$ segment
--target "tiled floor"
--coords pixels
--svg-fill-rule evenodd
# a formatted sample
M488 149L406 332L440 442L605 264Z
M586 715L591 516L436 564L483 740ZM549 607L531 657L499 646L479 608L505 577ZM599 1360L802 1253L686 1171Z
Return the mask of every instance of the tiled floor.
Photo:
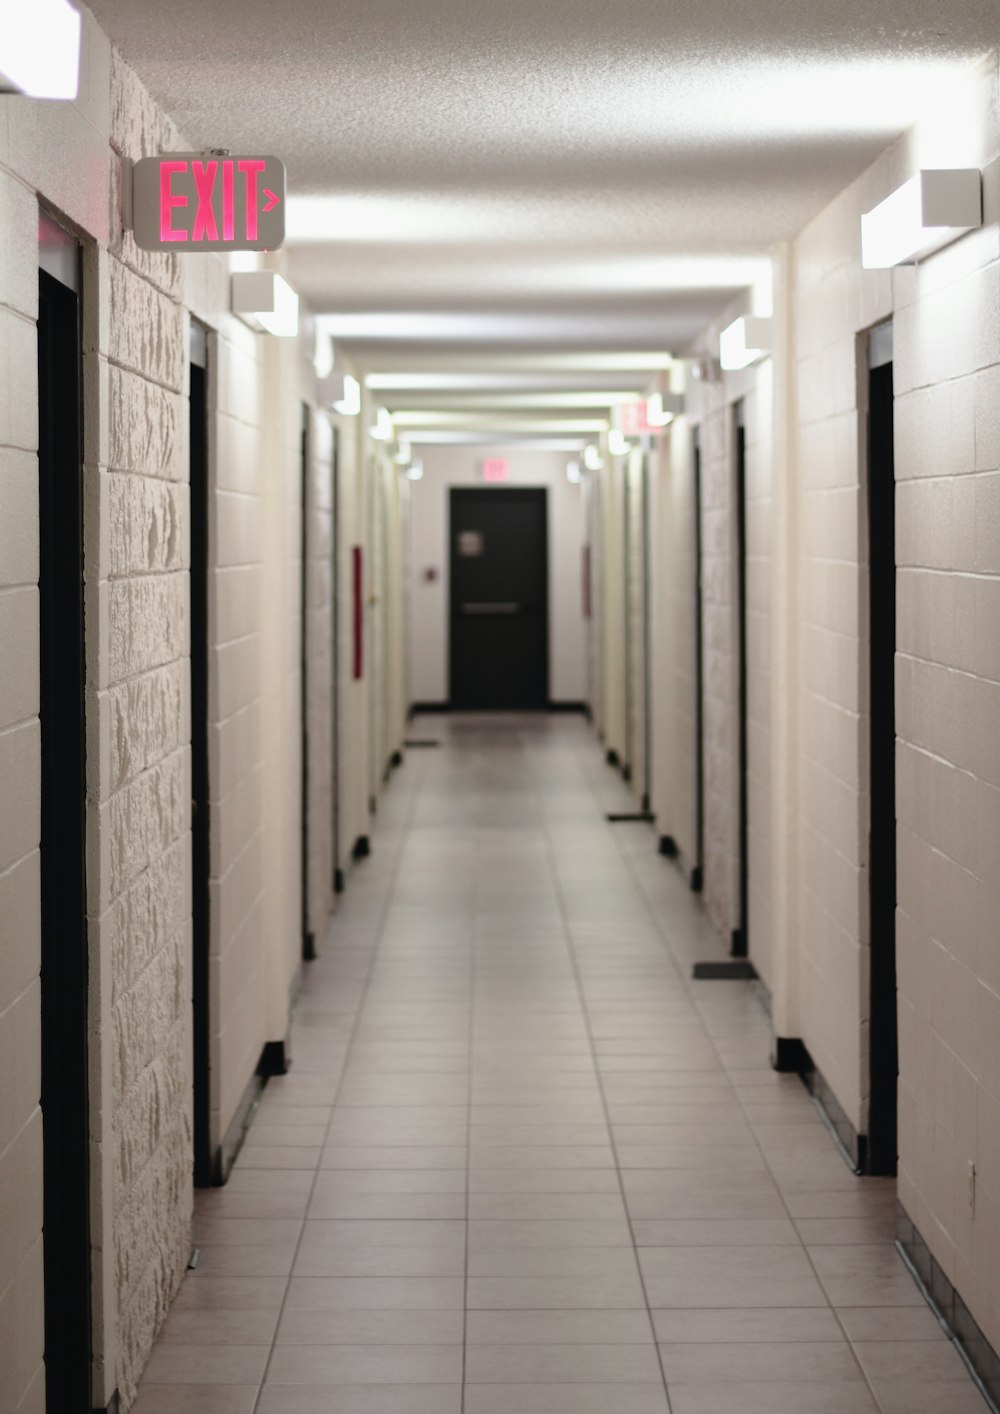
M747 983L689 983L691 958L719 952L678 873L655 853L649 827L604 822L622 792L581 721L481 719L419 722L419 735L440 735L442 749L411 751L386 798L371 858L355 871L330 940L309 972L295 1027L293 1071L270 1085L228 1187L198 1196L195 1235L202 1261L185 1282L148 1367L136 1414L672 1414L980 1414L986 1407L893 1248L893 1183L851 1175L799 1082L768 1069L768 1024Z

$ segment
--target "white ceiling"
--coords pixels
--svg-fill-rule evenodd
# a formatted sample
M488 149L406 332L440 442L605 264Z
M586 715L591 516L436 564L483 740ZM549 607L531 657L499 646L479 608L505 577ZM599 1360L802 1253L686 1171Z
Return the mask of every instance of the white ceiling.
M200 146L273 152L289 166L292 277L316 310L332 315L332 332L368 365L443 367L441 355L523 351L681 348L741 288L751 284L770 243L793 234L916 116L928 90L998 41L1000 0L804 0L497 0L170 0L90 0L97 18L191 140Z

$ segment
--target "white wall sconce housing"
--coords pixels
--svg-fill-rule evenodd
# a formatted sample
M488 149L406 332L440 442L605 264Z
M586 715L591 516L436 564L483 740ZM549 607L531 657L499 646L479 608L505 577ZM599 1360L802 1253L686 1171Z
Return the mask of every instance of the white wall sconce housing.
M566 470L567 480L572 484L578 484L582 482L583 478L583 474L580 462L577 460L572 460L567 463Z
M655 392L646 399L647 419L650 426L658 428L668 426L676 417L684 412L684 399L683 394Z
M914 263L982 224L982 179L979 169L927 169L920 171L890 196L862 217L862 264L864 268L887 268L901 264Z
M417 481L423 478L424 474L423 461L418 459L411 462L406 472L407 478L412 481Z
M231 290L232 312L240 317L254 330L280 337L297 337L299 325L299 296L282 277L274 272L257 270L233 273Z
M608 451L613 456L623 456L629 453L631 444L624 434L616 429L611 429L608 434Z
M584 448L583 457L584 466L589 470L594 471L598 471L603 468L604 462L597 444L590 443Z
M748 315L737 319L721 332L719 342L720 363L723 370L736 371L746 368L766 357L770 351L770 329L771 321L769 317Z
M78 94L81 37L81 15L65 0L0 0L0 93L15 93L37 98L73 100Z
M376 421L369 429L370 436L376 441L389 442L393 440L393 427L391 415L386 407L378 407L376 414Z
M408 466L412 460L410 443L402 438L397 445L397 449L393 456L393 460L396 465L403 466Z
M332 372L319 380L317 389L318 399L322 405L344 416L358 416L361 411L361 387L359 382L349 374Z

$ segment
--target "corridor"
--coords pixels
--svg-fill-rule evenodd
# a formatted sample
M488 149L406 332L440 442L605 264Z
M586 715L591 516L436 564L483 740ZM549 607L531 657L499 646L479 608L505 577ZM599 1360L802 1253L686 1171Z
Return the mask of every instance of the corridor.
M571 716L465 717L418 717L413 746L382 801L372 855L359 869L321 957L309 965L294 1024L291 1071L270 1081L226 1188L197 1192L193 1238L199 1261L183 1282L142 1379L135 1414L716 1414L980 1414L987 1408L895 1249L895 1181L854 1177L798 1077L774 1073L768 1060L771 1026L752 982L690 982L692 960L719 956L720 944L677 869L650 850L648 824L608 824L607 811L629 809L626 788L598 759L583 719Z

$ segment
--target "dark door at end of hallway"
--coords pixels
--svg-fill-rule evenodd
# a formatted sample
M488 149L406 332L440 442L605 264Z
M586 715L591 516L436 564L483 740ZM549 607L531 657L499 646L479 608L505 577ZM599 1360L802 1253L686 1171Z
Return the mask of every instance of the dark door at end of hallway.
M547 506L545 489L497 488L454 488L450 497L450 704L456 709L544 710L548 703L548 603Z

